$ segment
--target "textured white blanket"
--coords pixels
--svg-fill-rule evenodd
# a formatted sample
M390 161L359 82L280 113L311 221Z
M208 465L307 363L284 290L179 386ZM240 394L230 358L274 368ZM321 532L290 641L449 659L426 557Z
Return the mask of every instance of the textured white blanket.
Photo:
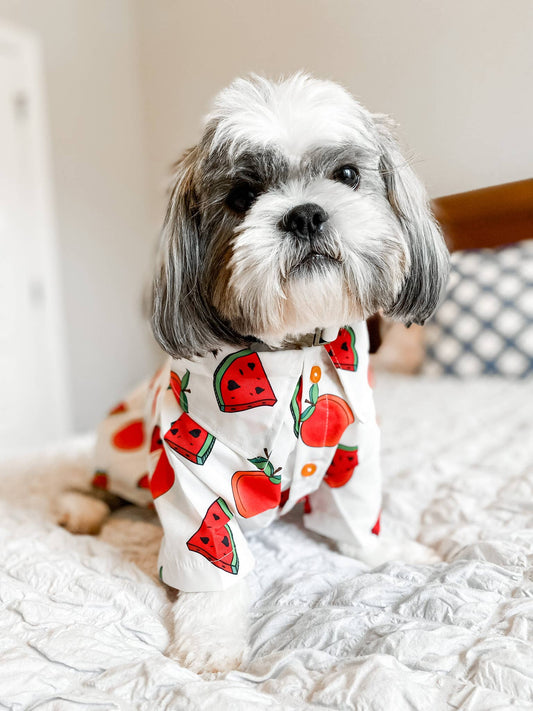
M165 656L169 598L154 576L160 530L153 514L129 507L114 515L98 538L73 536L53 524L50 503L67 481L82 482L90 440L72 442L59 451L3 466L0 478L0 709L155 709L354 709L360 711L533 709L533 381L511 383L496 379L467 382L381 376L376 393L383 431L385 498L382 526L387 535L411 537L436 548L446 562L418 567L398 560L370 572L363 564L337 554L326 540L302 530L296 513L250 539L257 566L251 577L254 596L251 656L242 669L215 680L198 677Z

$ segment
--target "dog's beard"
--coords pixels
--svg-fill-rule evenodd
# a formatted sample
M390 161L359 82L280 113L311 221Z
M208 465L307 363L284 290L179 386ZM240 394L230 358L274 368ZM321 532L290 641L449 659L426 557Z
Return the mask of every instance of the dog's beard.
M227 263L220 273L213 295L214 307L242 335L251 335L274 347L317 328L339 327L366 318L379 310L388 308L400 291L408 266L408 254L402 234L387 202L372 192L353 192L331 181L318 180L306 185L295 181L261 196L231 237ZM310 241L299 239L281 229L280 220L293 206L308 202L317 203L330 215L322 232Z

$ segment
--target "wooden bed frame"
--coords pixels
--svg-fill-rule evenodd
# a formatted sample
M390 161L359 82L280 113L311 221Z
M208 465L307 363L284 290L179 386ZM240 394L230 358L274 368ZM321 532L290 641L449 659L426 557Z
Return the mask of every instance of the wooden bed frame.
M450 251L480 248L490 248L533 238L533 178L438 198L432 201L433 211L443 230Z
M432 207L435 215L441 226L450 252L465 249L493 248L533 238L533 179L523 180L437 198L432 201ZM377 315L367 320L370 339L370 352L375 353L381 344L383 328L379 326L383 320Z

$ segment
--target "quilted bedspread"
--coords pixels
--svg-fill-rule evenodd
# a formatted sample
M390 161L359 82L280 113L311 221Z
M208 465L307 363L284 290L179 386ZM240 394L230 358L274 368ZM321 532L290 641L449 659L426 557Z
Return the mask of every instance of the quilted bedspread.
M401 711L533 709L533 381L509 382L497 378L471 381L380 376L376 393L382 427L385 491L382 530L389 537L415 539L434 548L444 561L426 566L399 560L373 569L339 554L328 541L302 530L297 512L250 538L257 565L250 578L253 594L250 655L241 668L216 678L197 676L166 656L170 600L155 576L155 562L161 532L154 514L129 507L112 516L99 537L74 536L54 524L50 510L55 496L66 484L86 481L85 467L92 438L72 441L53 451L1 466L0 492L0 709L151 709L343 709Z

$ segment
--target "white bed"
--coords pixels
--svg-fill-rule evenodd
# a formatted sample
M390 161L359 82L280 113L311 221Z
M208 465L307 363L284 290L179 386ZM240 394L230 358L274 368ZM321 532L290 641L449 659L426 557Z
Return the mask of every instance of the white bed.
M446 562L420 567L397 561L372 570L335 552L326 540L303 531L294 514L251 539L258 566L251 577L254 599L250 660L239 670L217 679L200 678L163 655L167 642L168 595L153 575L160 533L154 514L129 508L115 514L99 538L73 536L55 525L48 510L58 491L70 480L82 481L90 438L69 443L61 450L2 466L0 534L0 709L9 709L271 709L439 710L533 709L533 380L511 382L496 378L474 381L380 376L376 393L382 425L385 498L381 529L388 534L412 537L437 549Z

